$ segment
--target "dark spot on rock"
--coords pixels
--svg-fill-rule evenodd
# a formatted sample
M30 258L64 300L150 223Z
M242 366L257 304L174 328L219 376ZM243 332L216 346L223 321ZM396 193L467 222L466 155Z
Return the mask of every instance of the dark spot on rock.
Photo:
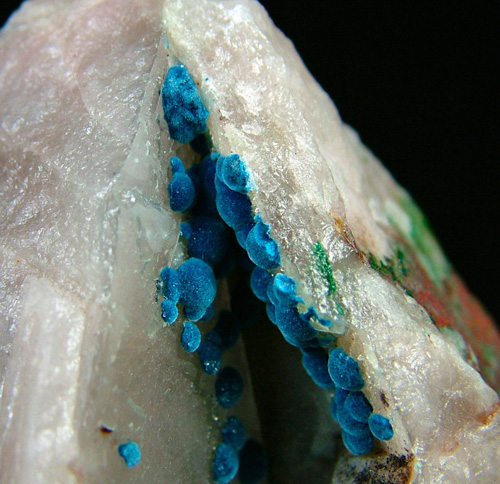
M113 431L113 430L105 426L101 426L100 429L101 433L107 435L107 434L111 434Z
M381 391L380 396L381 401L385 408L388 408L389 406L389 402L387 398L387 397L383 391Z

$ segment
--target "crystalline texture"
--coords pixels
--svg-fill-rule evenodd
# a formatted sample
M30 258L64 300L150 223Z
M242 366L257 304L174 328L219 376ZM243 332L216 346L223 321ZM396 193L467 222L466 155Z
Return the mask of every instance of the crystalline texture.
M199 362L184 353L179 343L182 325L163 329L153 286L162 266L183 261L178 244L180 217L169 209L166 185L171 173L167 161L173 154L193 156L170 139L162 115L159 93L168 66L182 62L197 85L210 114L207 122L216 149L224 154L236 153L247 162L252 180L251 202L279 245L283 269L298 282L305 309L312 305L334 324L320 329L339 335L338 344L361 365L366 384L364 391L376 413L390 416L396 436L378 447L380 453L356 458L342 450L332 477L333 482L348 482L366 475L406 482L494 482L500 464L498 397L473 366L493 385L498 385L498 359L486 357L485 343L498 351L500 338L447 262L414 204L338 116L334 106L305 69L289 41L276 30L258 2L201 0L85 0L68 2L42 0L25 3L0 36L0 198L1 340L0 473L4 482L205 482L211 475L210 463L218 441L220 410L214 403L213 381L202 378ZM321 395L307 390L280 396L312 423L308 461L299 445L274 458L274 472L290 483L330 472L321 463L331 431L319 410ZM117 456L116 445L129 439L140 443L142 459L138 467L130 471ZM251 391L242 405L247 432L259 433ZM290 442L296 429L292 413L276 423ZM240 340L234 358L246 363L245 352ZM276 350L275 355L286 361L288 350ZM245 388L252 388L248 371L243 375ZM286 440L277 435L270 439L285 447ZM105 436L99 426L114 430ZM346 310L341 316L336 301Z

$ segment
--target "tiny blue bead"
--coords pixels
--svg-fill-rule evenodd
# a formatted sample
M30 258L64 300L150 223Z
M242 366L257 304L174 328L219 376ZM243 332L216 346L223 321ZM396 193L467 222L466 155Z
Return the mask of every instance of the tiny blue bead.
M224 157L220 157L217 164L217 176L231 189L242 194L246 194L251 190L252 186L250 179L250 175L247 169L245 162L240 158L238 154L231 154Z
M237 232L246 228L254 225L254 223L250 198L246 195L234 191L230 189L216 177L215 180L216 192L217 190L216 201L217 209L223 221Z
M270 235L270 228L268 224L263 223L259 215L256 219L257 223L249 233L246 240L246 249L251 260L258 266L264 269L270 270L278 268L281 264L281 260L278 245L274 239Z
M165 267L161 270L160 277L162 284L162 292L165 298L170 300L175 303L178 303L181 293L181 284L178 277L176 270L170 267Z
M246 434L243 422L238 418L234 416L230 416L227 420L222 431L223 438L223 442L229 445L239 452L245 444Z
M198 349L198 354L200 361L201 367L204 372L210 375L214 375L218 373L220 369L222 362L222 352L220 348L214 342L210 341L205 338L205 339L200 345Z
M276 307L280 306L279 300L275 292L274 281L274 276L270 281L267 287L267 296L269 301Z
M134 442L128 442L118 446L118 451L119 455L123 458L128 468L136 467L140 462L141 458L141 453L140 448L138 444Z
M302 299L296 295L295 289L296 287L296 283L294 279L284 274L277 274L274 279L273 282L274 293L276 297L279 304L283 306L290 307L295 307L300 302L302 302Z
M192 179L186 173L174 173L172 181L168 185L168 191L170 199L170 206L173 211L182 213L187 211L195 202L196 192Z
M225 310L221 310L216 324L213 331L219 335L221 339L221 349L225 350L233 346L236 342L239 336L241 331L239 322L232 312Z
M353 419L346 407L344 402L344 406L337 405L337 410L336 412L337 420L344 431L352 435L359 436L370 434L370 430L366 422L359 422Z
M269 319L272 323L276 325L277 324L276 319L276 310L273 304L270 303L266 305L266 313Z
M358 391L354 391L349 394L344 405L349 412L352 418L360 422L367 422L372 412L372 407L370 403L362 392Z
M273 277L270 273L259 267L255 267L250 277L250 286L253 292L257 298L266 303L271 302L267 293L267 288Z
M255 267L251 275L250 282L252 290L256 297L260 300L266 303L271 302L267 294L267 289L270 282L273 276L263 269L259 267Z
M240 453L240 463L238 476L241 484L256 484L262 480L263 480L267 473L268 467L268 461L266 452L262 444L259 443L253 439L248 439Z
M368 453L372 451L374 445L373 441L373 437L369 434L365 434L360 436L355 436L343 431L342 434L342 438L345 446L353 455L360 456Z
M390 440L394 435L393 427L390 422L385 416L378 414L372 414L368 421L369 427L374 437L380 440Z
M217 446L217 447L214 459L213 458L212 468L214 481L219 484L227 484L235 477L238 472L239 464L238 455L236 450L228 444L222 443Z
M187 318L193 321L197 321L201 319L214 300L216 295L216 282L215 277L211 268L206 262L196 258L190 258L183 263L177 270L182 289L181 294L180 301L184 306L184 311Z
M355 359L350 357L340 348L336 348L330 352L329 359L329 372L332 379L336 385L347 390L360 390L364 385L364 381L362 377L360 366Z
M253 227L253 225L249 225L251 226L247 226L242 229L237 231L236 233L236 237L237 241L240 246L241 247L246 250L246 244L248 236Z
M181 159L177 157L173 157L170 159L170 163L172 168L172 173L185 173L185 167Z
M333 389L334 385L328 372L328 356L325 350L318 348L310 348L303 351L302 363L306 371L316 384L322 388L327 389Z
M166 298L161 304L161 316L165 323L170 324L174 323L178 316L178 310L176 304L172 301Z
M189 239L191 236L192 231L191 226L192 225L188 222L182 222L180 225L180 235L186 239Z
M201 341L201 333L198 327L194 323L190 322L185 322L181 338L181 343L183 347L186 352L191 353L197 350L200 345Z
M182 144L190 142L198 135L207 131L207 126L206 121L209 115L208 111L204 105L196 86L185 67L178 65L170 68L167 74L162 91L162 102L164 113L164 117L169 129L170 137Z
M215 392L217 400L222 407L227 409L235 405L241 397L243 390L243 380L239 372L234 368L229 366L222 369L218 375L215 384Z
M276 323L278 327L287 340L289 342L295 346L299 346L299 347L315 338L317 333L308 322L301 317L296 308L288 308L281 306L277 306L275 309L275 315Z

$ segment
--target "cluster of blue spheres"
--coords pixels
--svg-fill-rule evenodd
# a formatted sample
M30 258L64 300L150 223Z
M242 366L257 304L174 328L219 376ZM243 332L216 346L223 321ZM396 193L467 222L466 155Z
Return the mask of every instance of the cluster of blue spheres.
M364 381L359 363L340 348L331 349L333 338L318 332L311 323L315 320L328 327L332 322L321 318L312 306L304 313L298 310L304 303L297 293L297 281L280 271L281 261L279 246L271 234L271 228L260 216L253 213L250 195L255 187L245 162L236 152L223 157L218 153L209 153L188 169L178 157L171 158L172 178L167 186L171 210L185 215L181 227L181 233L189 258L177 268L165 267L160 273L160 286L162 293L161 316L168 325L176 321L181 306L186 320L180 342L188 353L197 352L202 370L209 375L215 375L215 395L222 408L231 408L237 404L243 392L243 379L236 368L222 365L223 354L236 343L242 328L249 326L229 311L220 310L214 328L203 335L195 323L211 320L215 315L215 300L218 279L225 277L235 268L251 271L250 286L256 298L265 303L268 317L278 328L286 341L301 350L303 367L317 385L334 393L331 410L333 418L341 424L343 440L349 451L358 456L373 450L374 438L387 440L393 437L392 426L386 417L374 413L371 404L363 393ZM172 66L168 72L162 91L162 105L171 138L182 144L191 142L193 148L207 130L208 113L195 84L184 66ZM243 484L257 483L266 475L267 457L262 445L252 439L247 439L243 422L235 416L230 416L222 429L222 441L217 447L212 465L214 481L222 484L230 482L237 475Z

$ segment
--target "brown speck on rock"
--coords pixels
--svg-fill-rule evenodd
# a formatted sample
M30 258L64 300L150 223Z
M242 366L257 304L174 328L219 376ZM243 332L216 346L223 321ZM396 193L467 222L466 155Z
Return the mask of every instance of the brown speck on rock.
M113 431L113 430L105 426L101 426L100 429L101 433L107 435L112 433Z
M388 408L389 406L389 402L387 398L387 397L383 391L380 393L380 397L381 401L385 408Z

